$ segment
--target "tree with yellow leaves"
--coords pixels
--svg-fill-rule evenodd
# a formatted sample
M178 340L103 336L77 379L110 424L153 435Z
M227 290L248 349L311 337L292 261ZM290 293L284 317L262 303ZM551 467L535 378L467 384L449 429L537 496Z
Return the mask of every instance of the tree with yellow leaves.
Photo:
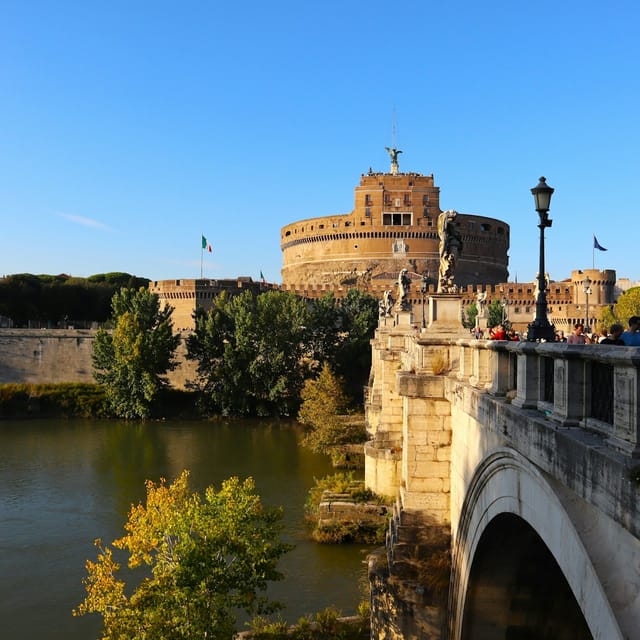
M163 479L157 484L147 480L146 504L132 506L125 528L127 535L112 542L114 548L128 552L128 569L144 566L149 567L148 575L140 580L132 592L125 582L117 577L121 565L114 559L113 550L97 539L98 556L96 561L86 561L87 576L83 581L87 594L84 600L72 613L78 616L96 612L103 617L102 640L185 640L195 638L230 640L235 633L236 611L243 610L250 614L270 613L281 606L264 595L268 582L283 578L276 568L278 559L291 548L279 540L282 523L282 509L264 509L251 477L242 482L234 477L223 482L219 491L210 485L202 495L189 489L188 471L184 471L171 485Z

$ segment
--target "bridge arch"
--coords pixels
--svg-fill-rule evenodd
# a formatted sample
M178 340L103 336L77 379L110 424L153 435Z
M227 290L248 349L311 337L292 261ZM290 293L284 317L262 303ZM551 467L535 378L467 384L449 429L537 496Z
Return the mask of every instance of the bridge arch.
M561 500L543 473L529 461L514 450L505 448L493 451L478 466L467 490L454 540L452 582L449 607L450 640L464 640L465 610L472 578L474 559L486 552L486 540L497 531L519 531L531 536L532 544L540 544L546 548L555 562L573 595L590 633L595 640L622 640L623 636L589 556Z

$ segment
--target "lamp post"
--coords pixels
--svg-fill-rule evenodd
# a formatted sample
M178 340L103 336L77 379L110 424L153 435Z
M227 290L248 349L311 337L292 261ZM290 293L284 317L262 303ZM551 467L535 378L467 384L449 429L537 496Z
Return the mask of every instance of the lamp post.
M425 310L425 295L428 290L428 276L425 274L423 274L421 280L421 287L420 287L422 298L422 329L426 329Z
M536 302L536 313L534 321L528 325L527 341L537 341L542 340L551 341L555 340L555 327L548 321L547 311L544 242L544 228L552 226L552 220L548 218L548 214L551 199L554 189L546 184L546 177L541 177L537 186L531 189L535 202L535 208L539 216L540 221L538 225L540 232L539 267L538 276L538 292Z
M586 309L585 332L590 334L589 313L589 295L592 293L591 288L592 281L590 279L588 274L583 281L584 292L586 297Z

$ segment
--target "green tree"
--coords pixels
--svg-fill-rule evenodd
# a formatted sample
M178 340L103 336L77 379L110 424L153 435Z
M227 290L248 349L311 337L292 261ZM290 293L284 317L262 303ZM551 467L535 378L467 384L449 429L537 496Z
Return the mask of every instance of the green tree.
M96 335L92 356L96 381L104 386L107 404L114 415L128 419L149 417L153 402L161 388L167 385L166 373L175 368L174 354L180 339L178 335L173 335L173 325L171 320L172 308L166 305L161 310L158 296L143 288L137 290L125 288L116 293L112 300L112 311L113 331L99 330Z
M226 415L295 415L299 405L299 394L309 366L305 359L305 338L309 314L306 303L292 294L278 291L270 291L256 297L249 291L231 298L218 296L208 314L198 312L195 317L196 325L194 333L187 339L188 357L197 361L198 380L194 384L211 403L211 407Z
M477 304L474 300L465 308L464 315L466 319L463 321L463 325L468 328L475 327L476 318L478 314L479 310L478 309Z
M350 289L345 297L341 302L338 311L338 323L340 340L335 357L335 364L330 361L337 374L344 379L346 392L357 404L361 404L364 387L367 383L371 368L371 341L378 323L378 302L373 296L358 289Z
M127 535L114 541L112 547L127 552L129 569L147 565L151 571L134 588L119 577L120 564L114 559L113 549L97 540L98 554L96 561L86 561L87 577L83 580L87 596L73 613L78 616L96 612L103 617L102 640L135 640L146 638L180 640L199 638L230 640L234 636L237 610L243 610L249 614L271 613L280 606L263 595L268 583L283 578L277 570L277 562L291 547L279 541L282 524L282 509L264 509L251 478L241 483L237 477L226 480L218 491L211 485L202 495L189 489L188 471L184 471L172 484L147 482L146 504L132 506L125 528Z
M600 320L604 328L609 329L610 325L616 322L622 324L626 329L628 326L628 321L631 316L640 316L640 287L633 287L623 293L613 307L605 307L601 313Z
M328 362L334 368L336 364L336 356L342 341L340 330L340 307L333 292L329 292L320 298L312 301L310 308L310 315L307 334L307 345L313 368L317 370L324 362Z
M501 301L496 299L487 305L487 326L491 328L503 323L503 307Z

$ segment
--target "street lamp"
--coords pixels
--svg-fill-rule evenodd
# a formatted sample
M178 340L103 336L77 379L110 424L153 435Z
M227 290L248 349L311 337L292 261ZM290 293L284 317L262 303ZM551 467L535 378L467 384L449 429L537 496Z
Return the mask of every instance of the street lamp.
M592 282L587 274L582 283L584 288L584 292L586 297L586 311L585 332L590 334L589 315L589 296L592 292L591 287Z
M547 312L544 243L544 228L552 226L552 220L548 218L548 214L551 199L554 189L546 184L546 177L541 177L537 186L531 189L535 202L535 208L539 215L540 243L538 279L538 292L536 302L536 313L534 321L528 325L527 340L532 341L544 340L552 342L555 338L555 327L548 321Z
M426 329L425 312L425 295L428 290L428 276L425 274L423 274L421 280L421 285L420 289L422 297L422 329Z

